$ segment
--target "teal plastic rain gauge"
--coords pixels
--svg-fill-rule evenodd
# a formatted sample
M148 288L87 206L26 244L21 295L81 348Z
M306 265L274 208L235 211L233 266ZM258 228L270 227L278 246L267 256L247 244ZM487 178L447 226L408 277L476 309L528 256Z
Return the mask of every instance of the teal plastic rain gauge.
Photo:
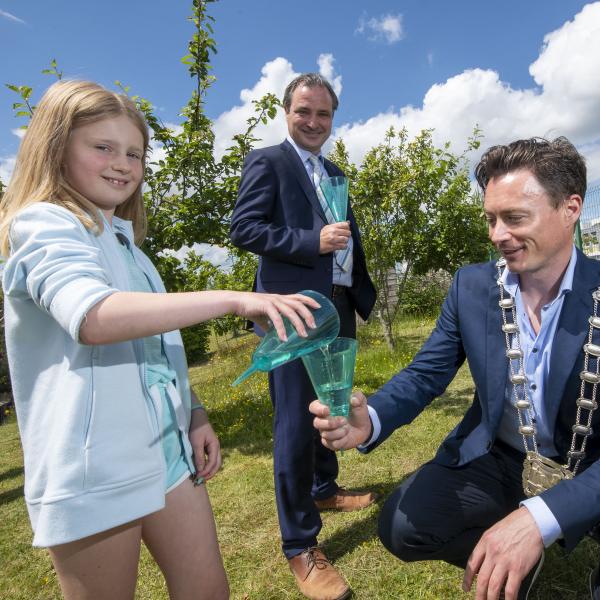
M273 327L266 331L252 357L252 362L249 368L233 382L234 387L239 384L256 371L267 372L290 361L294 360L329 344L338 336L340 325L339 316L335 307L330 300L318 292L311 290L298 292L319 302L320 307L316 309L310 309L316 324L315 328L306 328L307 337L299 336L289 319L283 318L287 337L287 341L281 341Z

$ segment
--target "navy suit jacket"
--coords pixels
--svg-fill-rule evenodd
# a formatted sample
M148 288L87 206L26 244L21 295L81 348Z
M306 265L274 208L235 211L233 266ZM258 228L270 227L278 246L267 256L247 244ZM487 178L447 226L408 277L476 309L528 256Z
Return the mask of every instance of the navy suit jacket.
M287 140L282 144L252 151L246 157L238 191L238 199L232 215L230 233L232 242L239 247L259 255L259 264L255 282L255 291L275 293L294 293L306 289L313 289L330 298L332 293L333 254L319 255L320 232L327 222L312 183L298 154ZM364 320L369 316L376 299L375 289L368 274L359 231L350 206L347 211L354 243L353 258L353 284L349 292L356 311ZM342 171L330 161L325 160L325 167L329 175L343 175Z
M466 358L475 384L475 394L473 402L462 420L443 442L433 461L450 466L460 466L486 453L493 445L502 416L508 368L502 325L495 264L491 262L464 267L457 272L442 308L440 316L432 333L410 365L395 376L369 399L382 424L381 436L365 450L370 451L384 440L397 428L412 421L433 399L442 394ZM600 286L600 262L587 258L579 251L571 291L566 295L553 342L549 377L545 400L549 418L555 423L554 436L555 447L565 462L570 446L580 388L579 372L584 368L582 347L588 335L588 318L593 312L592 291ZM594 433L587 441L587 454L575 479L561 482L541 495L561 526L566 547L572 549L590 528L600 521L600 411L594 413L593 425Z

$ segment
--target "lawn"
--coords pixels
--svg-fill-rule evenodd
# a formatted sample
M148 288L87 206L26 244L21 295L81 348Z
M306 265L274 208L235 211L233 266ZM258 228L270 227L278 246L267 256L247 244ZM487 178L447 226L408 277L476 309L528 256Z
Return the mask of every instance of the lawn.
M221 439L224 461L222 472L208 484L233 597L238 600L301 599L279 548L279 535L273 492L271 448L271 410L265 375L254 375L238 388L231 388L230 383L247 365L256 342L251 334L223 342L207 364L190 369L192 385L207 406L214 426ZM327 554L343 572L354 590L356 600L391 599L456 599L474 597L460 591L462 570L442 563L403 564L387 553L376 537L377 516L383 500L361 513L324 513L320 540ZM0 555L2 562L0 581L0 598L32 600L60 598L59 587L46 551L31 548L31 533L23 499L23 474L18 432L13 416L0 429ZM413 424L398 431L382 446L366 457L350 450L340 457L340 484L351 488L375 488L385 497L401 481L432 455L442 439L461 417L472 397L472 384L465 366L444 396L436 400ZM362 326L359 331L360 348L354 385L370 394L409 361L432 326L432 321L411 320L398 323L398 348L391 353L382 341L379 329L374 325ZM587 540L568 556L556 544L548 554L540 582L532 596L533 600L572 600L586 598L586 577L598 556L597 545ZM144 549L136 598L152 600L167 598L166 589L160 573Z

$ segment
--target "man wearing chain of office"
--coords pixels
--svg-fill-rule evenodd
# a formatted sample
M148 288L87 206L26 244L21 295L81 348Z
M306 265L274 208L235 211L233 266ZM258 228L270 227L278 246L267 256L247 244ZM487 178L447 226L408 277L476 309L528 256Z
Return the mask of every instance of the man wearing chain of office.
M484 193L484 210L491 240L501 256L500 260L463 267L455 276L433 332L410 364L369 398L356 391L349 419L328 417L328 409L316 400L310 405L324 444L333 449L357 447L370 453L397 428L409 423L435 398L443 393L466 358L476 387L474 399L463 419L444 441L433 459L405 480L388 498L380 515L379 534L384 545L403 561L443 560L465 569L463 588L468 591L476 579L476 600L503 598L510 600L527 598L544 558L544 548L559 540L569 552L600 520L600 413L597 409L600 373L600 262L589 258L574 247L573 238L586 190L586 168L584 159L567 139L560 137L552 141L534 138L490 148L482 157L474 173ZM590 597L600 600L600 584L595 570L589 577Z

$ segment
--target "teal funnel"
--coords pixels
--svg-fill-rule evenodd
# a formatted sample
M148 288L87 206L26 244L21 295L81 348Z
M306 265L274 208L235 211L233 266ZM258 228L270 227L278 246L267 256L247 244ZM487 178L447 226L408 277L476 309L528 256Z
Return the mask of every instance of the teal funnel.
M302 360L311 380L316 394L320 401L328 406L331 416L349 416L350 403L358 344L355 339L339 337L328 345L303 356Z
M320 187L324 195L328 205L334 217L336 222L347 221L348 194L349 182L347 178L342 176L335 176L321 180Z
M311 290L298 292L319 302L320 307L316 309L310 309L316 324L315 328L306 327L307 337L301 337L296 331L289 319L283 317L287 337L287 341L280 340L273 326L266 332L252 356L252 362L248 369L231 384L235 387L256 371L267 372L275 368L298 358L332 342L338 336L340 325L337 310L330 300L318 292Z

